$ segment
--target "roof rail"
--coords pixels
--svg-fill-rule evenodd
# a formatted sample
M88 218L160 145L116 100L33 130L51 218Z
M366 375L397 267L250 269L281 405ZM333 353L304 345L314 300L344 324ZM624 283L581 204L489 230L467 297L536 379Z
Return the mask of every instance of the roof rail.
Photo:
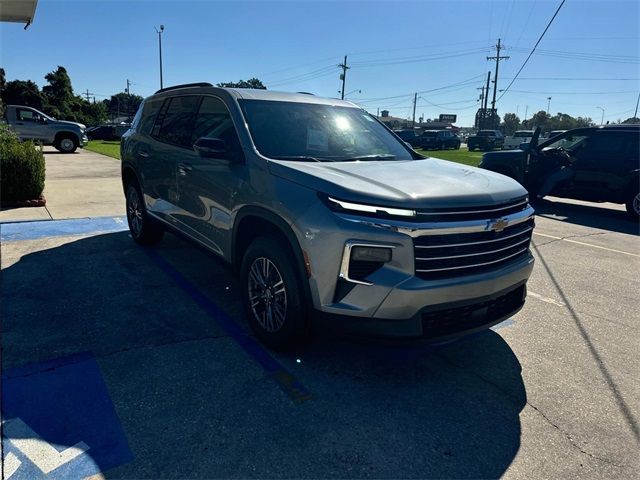
M163 92L181 88L198 87L210 87L214 86L211 83L207 82L196 82L198 83L193 83L183 84L172 86L160 89L154 93L157 94Z

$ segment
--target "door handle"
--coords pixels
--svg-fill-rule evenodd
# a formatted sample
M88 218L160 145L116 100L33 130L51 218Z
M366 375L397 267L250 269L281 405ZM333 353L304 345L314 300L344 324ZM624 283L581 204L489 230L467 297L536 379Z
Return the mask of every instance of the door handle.
M138 150L137 155L143 158L148 158L149 156L149 154L147 152L143 151L139 151Z
M179 163L177 168L179 173L182 175L185 175L192 170L192 166L188 163Z

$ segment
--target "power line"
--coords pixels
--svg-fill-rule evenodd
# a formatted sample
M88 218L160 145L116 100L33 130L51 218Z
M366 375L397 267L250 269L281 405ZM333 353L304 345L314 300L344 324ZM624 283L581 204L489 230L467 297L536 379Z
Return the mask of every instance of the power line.
M566 0L562 0L556 11L540 36L537 41L533 48L524 62L516 74L507 87L501 94L500 99L505 95L511 86L515 81L528 62L551 25L558 14L560 10L564 4Z

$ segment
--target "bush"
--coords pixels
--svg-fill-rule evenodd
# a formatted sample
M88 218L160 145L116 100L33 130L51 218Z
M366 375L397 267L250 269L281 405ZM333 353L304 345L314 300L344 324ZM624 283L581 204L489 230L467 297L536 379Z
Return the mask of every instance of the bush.
M42 150L30 141L20 142L15 134L5 125L0 125L0 200L4 202L25 201L39 198L44 190L45 174L45 162Z

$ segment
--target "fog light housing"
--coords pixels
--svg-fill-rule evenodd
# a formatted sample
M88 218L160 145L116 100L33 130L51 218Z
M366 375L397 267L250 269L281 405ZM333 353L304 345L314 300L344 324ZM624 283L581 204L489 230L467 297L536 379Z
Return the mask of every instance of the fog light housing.
M367 262L386 263L391 261L392 256L392 252L391 248L363 246L354 246L351 253L351 260L358 262Z

